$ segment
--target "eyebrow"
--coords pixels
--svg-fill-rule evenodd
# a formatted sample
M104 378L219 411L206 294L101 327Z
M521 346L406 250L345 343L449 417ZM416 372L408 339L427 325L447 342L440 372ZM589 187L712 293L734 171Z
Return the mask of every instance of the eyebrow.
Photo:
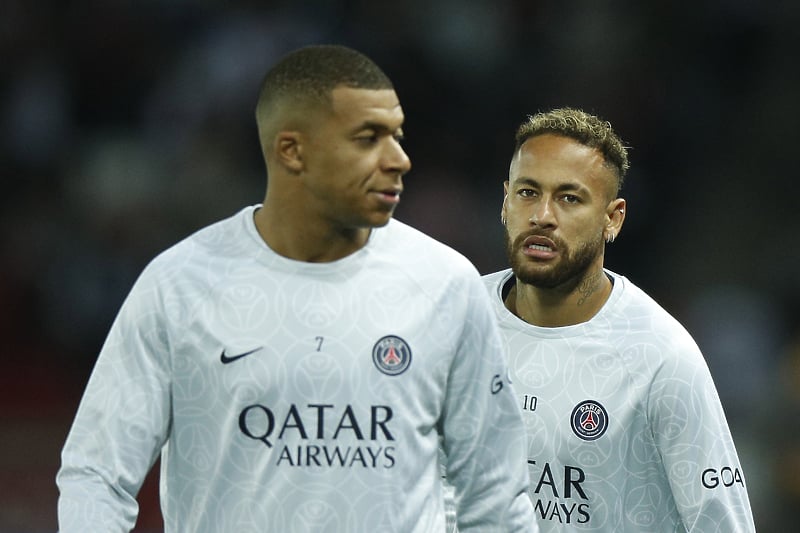
M557 192L573 191L586 192L586 193L590 192L587 187L580 183L572 181L567 181L558 185L555 190ZM526 185L534 187L541 188L541 184L533 178L529 177L520 177L512 181L512 187L515 187L519 185Z
M401 126L395 129L393 129L386 125L387 124L371 121L365 121L365 122L354 128L353 131L354 134L367 130L373 130L380 133L387 132L385 133L397 134L403 137L404 133Z

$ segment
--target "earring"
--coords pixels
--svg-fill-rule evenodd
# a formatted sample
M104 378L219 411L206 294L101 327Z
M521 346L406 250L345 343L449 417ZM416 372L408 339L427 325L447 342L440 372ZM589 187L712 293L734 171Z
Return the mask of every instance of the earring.
M501 217L501 222L503 226L506 226L507 221L505 217Z
M606 238L606 243L608 243L609 244L614 242L616 236L614 233L610 233Z

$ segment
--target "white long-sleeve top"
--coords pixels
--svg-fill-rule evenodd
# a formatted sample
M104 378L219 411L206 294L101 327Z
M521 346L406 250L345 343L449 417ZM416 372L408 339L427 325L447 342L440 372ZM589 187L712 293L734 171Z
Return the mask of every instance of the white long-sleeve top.
M505 308L504 297L515 278L509 269L484 276L509 359L510 374L523 414L529 445L527 457L531 483L529 490L541 532L674 533L753 533L755 529L743 471L713 379L698 347L684 327L627 278L606 270L613 282L612 294L599 312L587 322L567 327L537 327L522 320Z
M476 269L458 253L398 221L373 231L365 248L333 263L315 264L290 260L271 251L255 230L252 206L187 238L151 261L135 284L115 320L95 366L62 453L62 466L58 474L60 531L67 533L130 531L137 517L136 494L153 463L161 455L161 504L166 532L439 532L446 527L437 452L441 433L447 456L446 475L456 488L460 531L536 531L531 503L525 492L528 482L524 428L516 396L505 379L507 367L487 295Z

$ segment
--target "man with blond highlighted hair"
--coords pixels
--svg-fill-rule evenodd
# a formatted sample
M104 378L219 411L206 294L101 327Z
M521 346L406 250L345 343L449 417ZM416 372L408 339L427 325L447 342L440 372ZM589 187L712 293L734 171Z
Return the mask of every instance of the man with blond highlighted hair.
M755 531L745 479L716 388L699 348L683 326L627 278L604 268L604 248L620 236L628 207L619 193L629 166L626 147L607 121L577 109L563 108L530 116L518 129L501 211L510 268L483 277L503 336L513 382L529 439L527 465L531 480L529 491L542 532L578 532L637 533L641 532L742 533Z

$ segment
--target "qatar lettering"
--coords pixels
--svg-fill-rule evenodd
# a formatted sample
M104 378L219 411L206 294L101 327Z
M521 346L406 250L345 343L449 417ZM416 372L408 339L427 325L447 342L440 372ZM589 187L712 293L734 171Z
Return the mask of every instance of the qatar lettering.
M268 448L279 447L275 466L306 467L333 467L392 468L395 464L395 447L390 444L395 438L390 426L393 415L392 407L384 405L372 405L367 412L358 413L350 403L342 408L331 404L309 404L304 407L292 404L283 412L261 404L252 404L241 410L238 422L241 433L248 438L262 442ZM346 437L350 442L357 441L358 445L339 445L336 441ZM322 441L313 443L308 441Z

